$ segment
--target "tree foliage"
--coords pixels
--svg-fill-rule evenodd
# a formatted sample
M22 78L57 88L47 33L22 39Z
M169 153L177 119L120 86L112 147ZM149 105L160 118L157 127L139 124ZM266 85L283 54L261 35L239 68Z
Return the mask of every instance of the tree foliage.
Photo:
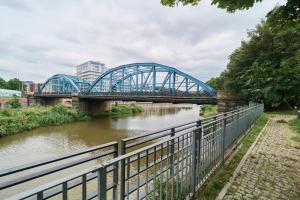
M6 81L2 78L0 76L0 89L6 88Z
M217 5L218 8L225 9L229 12L233 12L237 10L242 10L252 8L255 3L263 1L261 0L212 0L212 5ZM166 6L170 6L172 7L180 3L183 5L197 5L202 1L200 0L161 0L161 4Z
M213 83L217 80L221 80L221 86L216 87L233 90L238 92L244 97L253 101L264 102L267 106L276 107L284 104L292 106L295 105L300 105L300 18L294 16L291 18L282 17L283 10L285 6L280 6L275 8L267 15L267 19L259 24L256 28L248 33L248 40L242 42L241 46L232 53L226 71L217 78L208 81Z
M19 90L21 89L22 83L18 78L14 78L7 81L6 81L2 78L0 76L0 89L4 89Z

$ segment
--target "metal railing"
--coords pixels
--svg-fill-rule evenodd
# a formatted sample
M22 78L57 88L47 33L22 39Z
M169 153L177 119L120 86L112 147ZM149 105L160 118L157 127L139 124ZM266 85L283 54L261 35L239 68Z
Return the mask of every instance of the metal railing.
M192 197L197 189L204 183L214 170L224 163L225 157L236 144L240 138L244 136L247 131L254 123L263 111L263 105L257 105L252 107L238 110L178 126L168 128L149 134L122 139L120 156L118 156L118 147L117 143L113 143L113 156L98 164L91 168L35 188L12 197L10 199L48 199L55 196L62 199L91 199L95 198L100 199L188 199ZM5 188L5 184L1 184L2 188Z

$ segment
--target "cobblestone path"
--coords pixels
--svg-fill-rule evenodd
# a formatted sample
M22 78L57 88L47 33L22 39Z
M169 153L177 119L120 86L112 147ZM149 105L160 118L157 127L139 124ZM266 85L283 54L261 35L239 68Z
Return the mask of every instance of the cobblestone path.
M267 199L265 200L281 199L300 200L300 149L296 149L297 143L290 139L295 135L290 129L287 123L283 123L277 120L283 120L287 121L293 118L292 116L284 115L272 115L269 123L244 163L241 169L232 183L223 199L225 200L234 199Z

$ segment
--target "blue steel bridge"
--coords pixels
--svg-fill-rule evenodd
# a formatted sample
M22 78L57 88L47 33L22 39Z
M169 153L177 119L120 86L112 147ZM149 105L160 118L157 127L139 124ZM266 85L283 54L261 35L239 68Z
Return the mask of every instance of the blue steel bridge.
M36 97L53 98L64 98L71 97L74 93L78 94L80 98L87 99L112 100L137 101L167 102L176 103L195 103L199 104L208 103L216 103L216 97L217 93L215 89L190 75L183 72L177 68L155 63L132 63L113 68L101 75L93 82L88 82L76 76L73 76L61 74L54 75L45 82L39 92L35 94Z

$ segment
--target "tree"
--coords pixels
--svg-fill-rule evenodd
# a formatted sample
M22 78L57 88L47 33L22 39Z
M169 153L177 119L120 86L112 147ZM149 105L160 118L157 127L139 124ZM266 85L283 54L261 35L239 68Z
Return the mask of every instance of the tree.
M220 8L222 9L226 9L229 12L234 12L237 10L242 10L252 8L255 3L263 1L261 0L212 0L212 5L216 5ZM197 5L202 1L200 0L161 0L161 4L166 6L170 6L173 7L179 3L181 3L184 5L193 5L191 6Z
M293 21L298 20L300 16L300 1L298 0L287 0L286 4L278 7L278 10L276 10L275 14L271 12L267 15L274 15L273 19L278 23L279 21L283 23L285 23ZM216 5L219 8L224 9L228 12L234 12L238 10L243 10L251 8L256 3L264 1L262 0L212 0L212 5ZM185 6L186 5L190 5L194 6L199 4L202 0L161 0L161 4L167 6L173 7L179 3L180 3Z
M11 80L7 81L6 85L6 89L16 90L20 90L21 88L22 82L17 78L12 78L14 79L9 79Z
M212 87L217 90L223 90L225 89L226 81L225 76L227 72L228 71L223 71L220 76L212 78L208 81L206 83Z
M300 105L300 55L300 20L294 20L286 24L276 20L272 17L279 17L275 14L281 7L277 7L272 11L272 15L267 15L267 20L262 22L253 30L248 33L248 41L243 41L240 48L236 49L230 56L230 60L227 66L226 72L216 79L224 79L222 88L233 90L239 93L244 97L252 101L262 102L271 107L277 107L281 105L287 105L291 107L295 105Z
M6 88L6 81L2 78L0 76L0 89L2 89Z

